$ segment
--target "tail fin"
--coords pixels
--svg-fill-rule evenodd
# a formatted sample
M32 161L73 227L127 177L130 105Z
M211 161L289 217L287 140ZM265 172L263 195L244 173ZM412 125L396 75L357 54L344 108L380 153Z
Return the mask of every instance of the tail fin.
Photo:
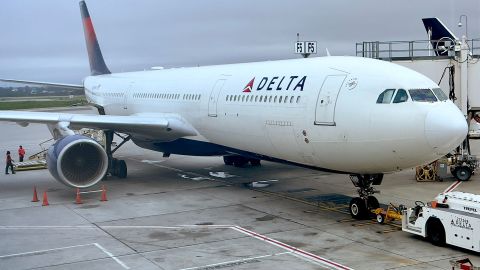
M448 43L455 43L456 40L458 40L456 36L437 18L423 18L422 20L426 30L429 36L430 41L434 50L437 56L440 55L447 55L449 50L443 49L439 48L446 48L455 44L445 44Z
M81 12L86 42L89 60L91 72L91 75L96 75L109 74L111 73L104 61L97 38L94 29L87 6L84 0L79 2Z

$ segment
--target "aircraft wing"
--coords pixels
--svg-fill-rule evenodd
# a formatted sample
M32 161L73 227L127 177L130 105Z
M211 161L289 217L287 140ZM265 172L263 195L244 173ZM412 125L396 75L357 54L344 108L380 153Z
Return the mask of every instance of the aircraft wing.
M114 130L122 133L135 134L142 137L164 141L170 141L187 136L194 136L198 134L196 130L187 121L177 114L167 114L161 113L155 114L135 115L125 116L103 115L71 114L64 113L44 112L10 111L0 111L0 121L15 122L22 126L26 126L30 123L39 123L51 126L59 125L75 129L84 128L90 128L106 130Z
M20 80L6 79L1 79L0 77L0 82L4 82L17 83L32 85L45 86L56 87L66 89L74 89L83 90L85 86L81 85L70 84L56 83L47 82L33 81Z

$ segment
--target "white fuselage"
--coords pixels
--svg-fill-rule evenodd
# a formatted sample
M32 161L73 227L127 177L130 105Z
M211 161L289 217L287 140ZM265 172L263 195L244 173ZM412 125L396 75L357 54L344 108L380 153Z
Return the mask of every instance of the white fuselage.
M164 142L149 138L134 137L134 142L142 147L171 153L204 155L221 153L215 150L221 149L227 153L248 153L328 170L351 173L380 173L394 171L430 162L447 153L460 144L465 137L467 131L465 118L451 101L415 102L409 97L408 101L400 103L377 104L377 98L386 89L426 89L438 88L437 84L421 74L391 63L370 59L351 57L324 57L316 58L202 67L156 70L86 77L84 83L87 99L92 103L104 108L106 114L117 115L136 115L162 113L178 114L190 123L200 135L183 139L177 142ZM198 147L193 142L205 142ZM208 151L210 145L215 151Z

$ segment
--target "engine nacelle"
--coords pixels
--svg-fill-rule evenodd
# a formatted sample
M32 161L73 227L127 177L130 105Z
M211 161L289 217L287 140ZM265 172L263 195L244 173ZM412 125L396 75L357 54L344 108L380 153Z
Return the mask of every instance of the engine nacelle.
M68 186L78 188L84 188L92 186L99 182L106 174L108 167L108 158L106 153L102 146L94 140L88 137L80 135L70 135L59 140L49 148L47 155L47 163L49 171L56 180Z

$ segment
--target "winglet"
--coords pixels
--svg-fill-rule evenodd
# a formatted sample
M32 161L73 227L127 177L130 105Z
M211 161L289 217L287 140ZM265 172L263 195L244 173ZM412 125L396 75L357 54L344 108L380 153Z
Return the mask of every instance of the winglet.
M328 48L324 48L326 49L326 54L329 58L331 55Z
M85 1L81 1L79 2L81 12L86 42L91 72L91 75L96 75L109 74L111 73L104 61L91 19Z

